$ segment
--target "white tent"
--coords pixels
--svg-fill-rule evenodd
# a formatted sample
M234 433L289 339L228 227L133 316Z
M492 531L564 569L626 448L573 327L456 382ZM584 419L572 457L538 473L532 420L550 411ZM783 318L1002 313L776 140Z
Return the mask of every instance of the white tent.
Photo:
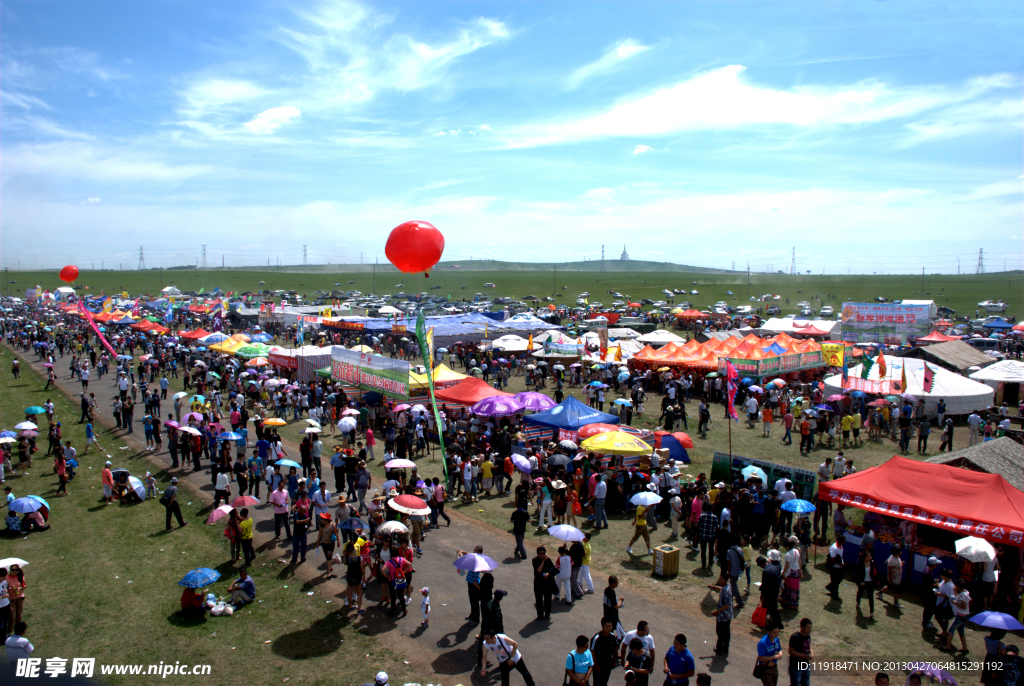
M803 329L813 327L819 330L829 332L828 338L838 341L841 331L840 322L835 320L813 320L778 318L772 318L760 326L761 335L767 334L772 335L785 332L790 335L802 333Z
M994 387L999 383L1024 383L1024 362L1013 360L1004 360L991 365L979 371L969 374L970 378L987 383Z
M945 401L948 414L955 415L966 414L992 407L994 392L989 386L967 378L933 364L927 364L934 374L932 390L929 394L923 391L925 361L910 358L886 357L887 372L884 379L880 379L878 364L873 365L869 373L868 380L875 381L880 380L899 381L906 369L907 387L906 392L925 401L925 411L933 414L940 399ZM842 375L825 377L825 396L842 393ZM862 364L849 369L849 378L860 379Z
M75 288L68 287L64 287L58 287L55 291L55 297L58 299L65 299L76 294Z
M514 334L508 334L493 340L491 344L492 349L512 353L522 353L527 351L528 339ZM534 341L533 350L542 349L542 345Z
M166 296L178 295L182 294L180 290L173 286L168 286L162 289L162 294Z
M641 342L657 346L665 345L669 343L677 343L681 344L685 343L687 339L679 336L667 330L656 330L641 336L636 339Z

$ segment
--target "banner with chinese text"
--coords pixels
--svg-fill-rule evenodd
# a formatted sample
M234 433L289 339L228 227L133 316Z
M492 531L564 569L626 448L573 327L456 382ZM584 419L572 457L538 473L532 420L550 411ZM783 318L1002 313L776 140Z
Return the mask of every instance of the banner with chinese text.
M407 361L346 349L340 346L332 347L331 378L366 390L379 392L394 398L408 399L410 365Z

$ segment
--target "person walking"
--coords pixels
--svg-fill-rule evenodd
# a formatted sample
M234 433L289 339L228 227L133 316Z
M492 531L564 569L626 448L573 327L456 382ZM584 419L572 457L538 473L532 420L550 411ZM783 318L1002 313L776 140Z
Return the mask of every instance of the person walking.
M274 505L274 515L275 539L280 538L281 529L283 524L285 532L286 538L292 538L291 533L291 528L289 524L289 494L285 488L286 484L285 480L281 479L277 484L277 489L271 492L267 501Z
M883 600L883 595L887 590L893 597L893 606L897 609L902 610L903 606L899 603L904 569L904 564L901 558L902 554L902 547L896 546L892 549L891 554L886 563L887 573L887 584L876 593L879 601Z
M695 673L695 660L688 648L686 635L681 633L674 637L673 644L666 653L663 662L663 672L666 676L664 686L688 686L689 680Z
M253 546L253 536L254 520L250 517L248 508L242 508L240 511L240 518L238 523L239 535L239 539L244 557L244 567L250 567L255 558L255 552Z
M160 502L165 506L166 518L166 530L172 529L171 522L172 514L177 520L179 527L184 527L187 523L183 519L179 504L177 500L177 487L178 479L175 477L171 479L170 485L164 491L161 497Z
M502 598L508 595L506 591L498 589L493 592L491 598L485 602L481 608L481 633L477 637L477 659L476 668L480 670L483 666L483 632L492 632L496 635L504 633L503 616L500 604Z
M874 603L875 571L870 550L866 549L860 552L855 572L854 578L858 585L857 599L857 607L858 613L861 613L861 600L865 597L868 599L870 612L869 619L873 620Z
M572 571L572 560L568 553L568 550L564 545L558 549L558 567L557 582L562 596L561 600L568 605L573 605L573 595L571 587Z
M714 650L714 654L721 657L728 656L731 634L731 622L733 618L733 593L732 584L727 583L720 587L720 591L717 607L711 614L716 618L716 631L717 641Z
M509 673L515 668L522 676L527 686L534 686L535 682L525 664L516 641L504 634L489 630L482 633L483 641L483 665L479 670L482 677L487 675L487 658L492 652L497 660L501 676L502 686L509 686Z
M814 654L811 645L811 633L813 626L812 620L804 617L800 622L800 629L792 634L789 639L788 648L789 661L788 668L790 679L790 686L810 686L810 667L809 662L813 660Z
M521 507L517 507L510 517L512 525L512 530L516 544L513 553L515 558L525 560L527 556L524 546L524 538L527 525L530 519L530 516L527 510Z
M843 548L845 544L845 535L839 534L835 542L830 547L827 555L826 564L830 577L830 583L825 587L828 591L833 599L839 599L839 589L844 577L844 571Z
M773 549L768 551L767 558L759 557L756 564L763 569L761 582L760 597L761 604L766 610L771 621L781 629L782 623L778 605L781 586L781 572L780 567L781 557L778 551Z
M612 670L620 663L619 654L619 640L614 632L617 625L607 616L602 619L601 630L592 637L590 643L590 650L593 661L594 686L607 686Z
M766 626L767 632L757 643L757 658L754 675L761 680L762 686L778 686L778 662L783 654L779 637L780 629L777 624L771 622Z
M632 523L634 526L634 534L626 549L626 553L632 555L632 544L642 537L645 543L647 550L647 554L653 555L653 550L651 549L649 529L647 523L647 507L643 505L637 505L634 519Z
M708 568L713 564L714 558L714 551L713 544L717 537L717 533L719 526L719 518L713 513L711 502L703 502L701 508L702 513L697 523L698 535L701 559L701 566L704 570ZM711 553L710 558L707 554L710 547Z
M958 578L954 581L955 595L951 600L954 615L952 623L946 633L945 645L939 650L952 651L953 634L959 633L962 652L967 653L968 651L965 634L965 626L970 614L971 598L963 579Z
M536 555L532 561L534 576L534 592L537 615L536 620L541 621L550 618L552 599L555 589L555 577L557 570L551 559L547 557L545 546L539 546L536 550Z
M564 683L568 686L588 686L593 670L593 659L592 652L588 649L589 641L585 635L579 635L576 639L576 649L568 653L566 658Z

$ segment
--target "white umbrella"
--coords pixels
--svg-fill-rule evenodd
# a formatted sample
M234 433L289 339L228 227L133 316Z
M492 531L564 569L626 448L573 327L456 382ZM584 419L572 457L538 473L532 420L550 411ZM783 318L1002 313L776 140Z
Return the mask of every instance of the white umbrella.
M630 502L636 505L650 506L662 502L662 497L652 492L646 491L648 492L642 492L637 494L630 499Z
M188 393L184 391L176 393L172 396L172 400L183 398L188 396Z
M388 462L384 465L386 469L407 469L416 468L416 463L410 460L404 459L396 459Z
M38 426L31 422L26 421L15 425L14 429L21 430L37 430Z
M570 450L577 450L578 446L573 442L567 439L559 442L559 447Z
M582 541L584 537L584 533L578 528L568 525L557 525L548 529L548 534L563 541L572 542Z
M422 404L417 404L412 407L410 411L412 416L416 417L427 414L426 408Z
M318 434L322 432L322 428L318 427L308 427L303 430L303 434Z
M385 534L404 533L408 533L410 529L400 522L396 521L389 521L377 528L377 532Z
M195 435L201 435L200 431L194 428L189 426L180 427L179 431L190 434Z
M348 432L354 430L356 427L356 420L351 417L343 417L338 423L337 425L340 430L344 432Z
M320 423L317 421L313 419L305 419L304 421L310 426L318 429L322 428Z
M24 567L30 563L20 558L11 557L9 558L0 559L0 567L4 568L9 570L11 566L16 565Z
M955 548L957 555L971 562L979 563L993 561L996 557L996 552L991 543L984 539L976 537L966 537L955 542Z
M142 481L138 478L133 476L129 476L129 484L141 500L146 500L146 490Z

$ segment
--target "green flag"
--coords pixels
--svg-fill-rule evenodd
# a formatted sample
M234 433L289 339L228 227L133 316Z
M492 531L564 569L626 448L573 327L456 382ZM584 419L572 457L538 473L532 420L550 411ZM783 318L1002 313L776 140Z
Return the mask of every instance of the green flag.
M415 327L416 331L416 336L420 346L427 377L428 387L436 424L438 431L444 473L446 484L448 479L447 466L447 460L444 439L443 425L435 395L435 390L433 376L433 328L428 332L425 325L425 319L422 309L418 314Z
M863 355L862 365L861 378L866 380L869 376L874 363L867 355Z

